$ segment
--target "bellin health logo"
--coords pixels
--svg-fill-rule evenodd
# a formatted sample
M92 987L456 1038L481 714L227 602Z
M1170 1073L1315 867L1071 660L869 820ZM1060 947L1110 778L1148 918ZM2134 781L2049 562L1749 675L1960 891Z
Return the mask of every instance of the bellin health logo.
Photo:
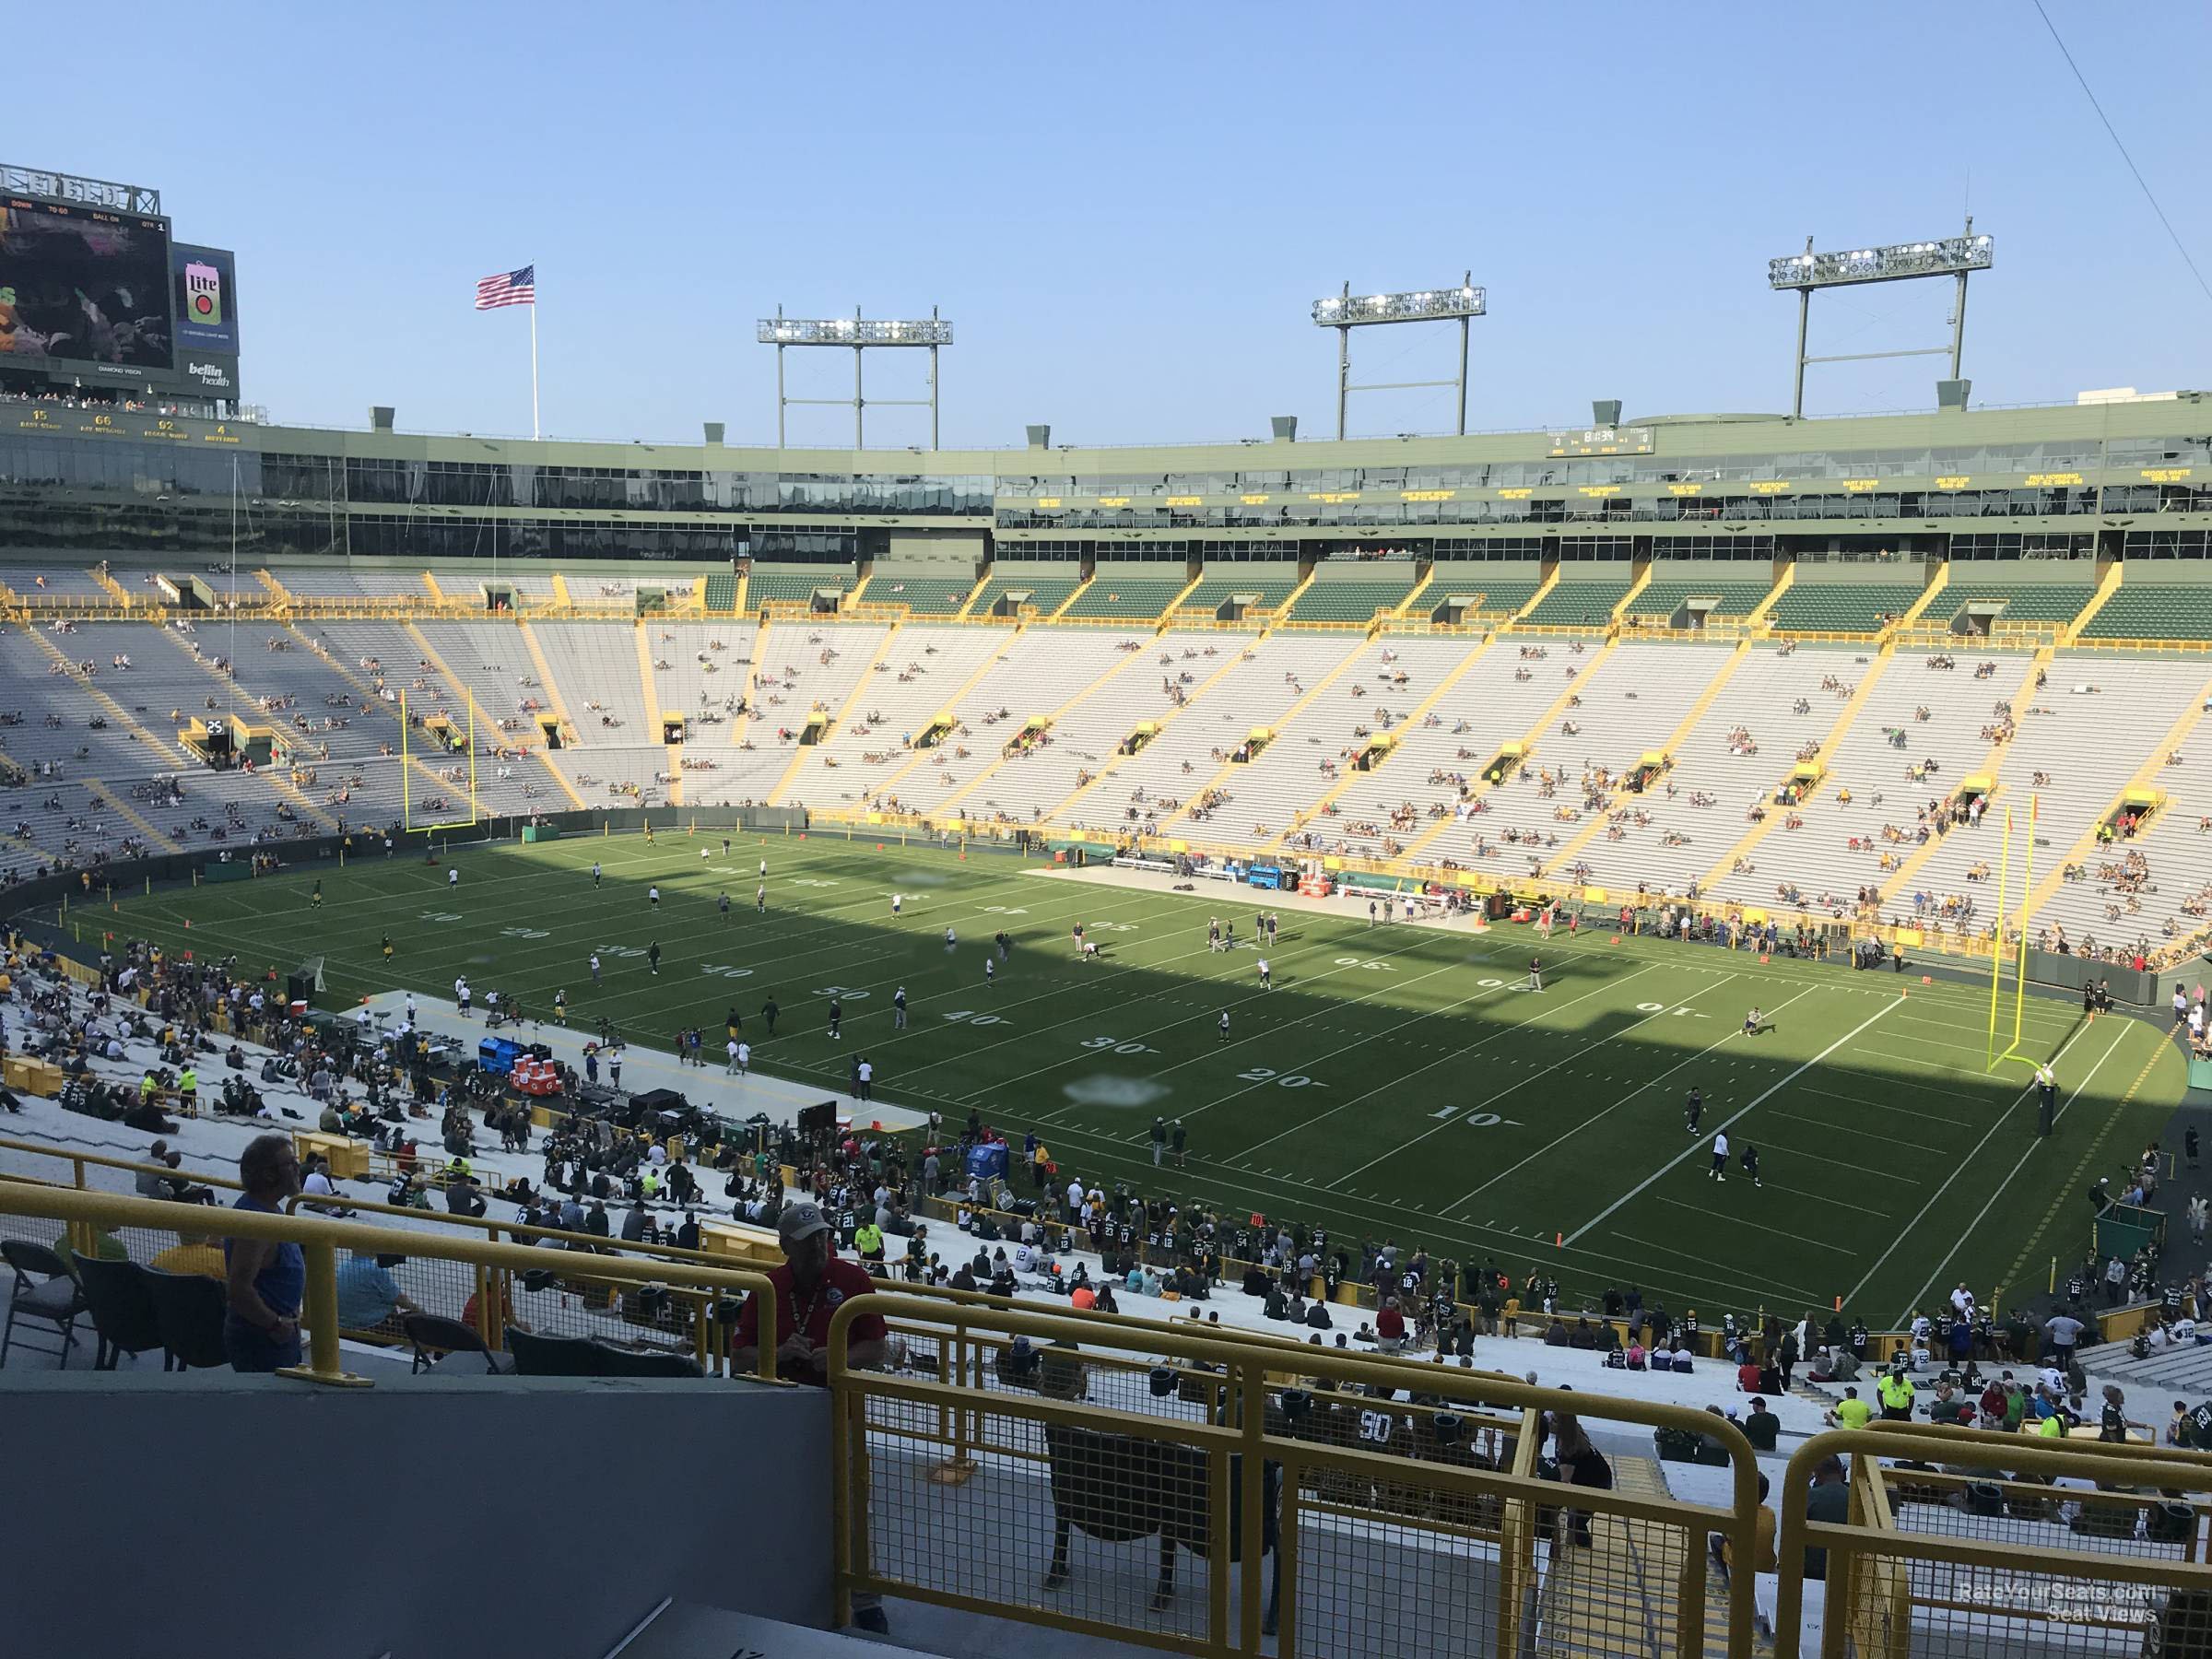
M184 269L186 301L192 322L206 325L219 325L223 321L219 273L216 267L204 262L188 262Z

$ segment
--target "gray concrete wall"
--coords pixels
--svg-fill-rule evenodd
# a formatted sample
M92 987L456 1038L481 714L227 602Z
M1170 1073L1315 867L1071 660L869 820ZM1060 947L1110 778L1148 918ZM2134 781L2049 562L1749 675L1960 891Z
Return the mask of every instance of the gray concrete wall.
M206 1371L184 1376L31 1372L0 1371L0 1452L12 1546L0 1555L0 1653L159 1659L218 1653L229 1659L376 1659L380 1655L531 1654L535 1659L598 1659L665 1594L815 1626L830 1617L831 1554L829 1401L825 1391L713 1383L423 1375L350 1391Z

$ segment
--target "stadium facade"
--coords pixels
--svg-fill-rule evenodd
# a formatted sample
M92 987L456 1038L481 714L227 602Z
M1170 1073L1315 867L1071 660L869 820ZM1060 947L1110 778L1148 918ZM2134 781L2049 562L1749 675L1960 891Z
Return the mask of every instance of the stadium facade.
M2212 410L2200 392L2056 406L1806 420L1755 414L1660 418L1579 429L1323 442L1276 440L1198 446L871 452L729 447L712 425L700 444L512 441L398 432L384 410L367 432L309 429L46 400L0 404L0 546L120 557L229 552L235 484L239 552L261 559L335 555L421 560L626 559L864 567L884 559L974 567L984 561L1305 562L1386 550L1440 560L2202 559L2212 553Z

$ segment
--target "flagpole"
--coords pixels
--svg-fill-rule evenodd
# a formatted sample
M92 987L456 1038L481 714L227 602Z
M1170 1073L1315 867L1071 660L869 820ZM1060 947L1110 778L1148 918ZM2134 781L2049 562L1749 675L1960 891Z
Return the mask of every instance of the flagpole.
M536 306L534 291L529 308L531 319L531 339L533 434L534 441L541 437L539 416L539 390Z

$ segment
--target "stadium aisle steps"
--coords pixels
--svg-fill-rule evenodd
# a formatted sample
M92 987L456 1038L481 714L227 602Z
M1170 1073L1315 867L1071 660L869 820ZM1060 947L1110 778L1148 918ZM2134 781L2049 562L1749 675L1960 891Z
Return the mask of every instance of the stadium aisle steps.
M2025 815L2030 795L2041 804L2035 870L2038 885L2024 911L2031 915L2056 901L2053 919L2079 934L2107 932L2104 906L2111 898L2097 881L2063 882L2064 865L2076 858L2091 867L2120 855L2117 849L2099 858L2095 829L2118 811L2126 790L2160 790L2181 782L2191 769L2166 767L2168 755L2183 753L2212 689L2203 658L2067 657L2055 663L2033 707L2049 712L2023 718L2006 774L2010 786L1997 805ZM1979 854L1995 863L1994 854L1954 835L1952 849L1923 868L1920 884L1939 893L1955 890L1967 862ZM2153 933L2157 915L2170 912L2185 898L2179 862L2153 879L2160 891L2143 895L2144 911L2129 924ZM2022 782L2039 770L2050 775L2050 783L2037 787ZM2086 682L2099 686L2099 695L2074 695L2070 688ZM2171 801L2151 827L2159 829L2182 803ZM2165 717L2175 708L2183 712L2171 726Z
M1703 1547L1703 1539L1688 1537L1681 1529L1641 1520L1598 1516L1592 1522L1592 1546L1548 1548L1535 1652L1580 1659L1617 1659L1622 1654L1672 1655L1680 1579L1687 1547ZM1615 1490L1641 1499L1669 1496L1664 1472L1652 1456L1612 1454ZM1725 1653L1725 1600L1721 1601L1718 1648L1713 1642L1712 1603L1716 1574L1708 1571L1706 1652Z
M1649 743L1648 730L1642 739L1650 749L1678 758L1695 730L1737 672L1751 657L1751 641L1741 640L1720 665L1714 668L1691 706L1674 725L1662 743ZM1631 796L1625 784L1626 770L1632 758L1622 753L1609 762L1621 770L1619 777L1599 808L1585 813L1586 823L1547 859L1544 874L1555 879L1606 826L1613 812L1644 798L1641 795Z
M1907 893L1922 868L1938 856L1948 843L1956 842L1960 854L1968 849L1967 838L1936 835L1911 853L1880 885L1880 900L1886 905L1893 903L1900 894ZM2016 785L2000 774L2018 746L2018 738L2011 742L1987 744L1979 765L1971 766L1964 773L1953 774L1941 790L1947 796L1958 788L1962 777L1985 774L1993 778L1992 796ZM2008 700L2018 721L2023 721L2034 694L2036 676L2051 663L2051 653L2044 649L2030 658L2026 674L2020 678ZM1976 683L1985 687L2006 684L2001 668L1997 680Z
M1420 730L1422 722L1450 690L1489 652L1501 637L1494 632L1447 671L1435 687L1414 706L1392 730L1406 735ZM1268 842L1266 851L1280 847L1291 837L1321 822L1327 807L1366 775L1348 764L1344 766L1337 780L1310 807L1293 814L1288 828L1275 834ZM1381 764L1386 766L1394 756L1385 756ZM1451 820L1439 819L1437 829Z

